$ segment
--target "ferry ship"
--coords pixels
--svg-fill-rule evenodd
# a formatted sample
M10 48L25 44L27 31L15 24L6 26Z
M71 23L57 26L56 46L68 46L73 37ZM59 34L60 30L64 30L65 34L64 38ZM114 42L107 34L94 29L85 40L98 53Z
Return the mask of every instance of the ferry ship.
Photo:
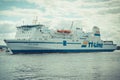
M116 49L117 45L112 42L114 41L105 41L101 40L101 38L100 29L96 26L94 26L91 32L85 32L81 29L83 28L68 29L70 30L61 29L55 30L50 29L44 25L40 24L35 24L33 25L25 25L19 26L18 25L16 34L15 39L10 39L4 40L8 47L11 51L13 54L20 53L57 53L72 53L89 52L109 52L114 51Z

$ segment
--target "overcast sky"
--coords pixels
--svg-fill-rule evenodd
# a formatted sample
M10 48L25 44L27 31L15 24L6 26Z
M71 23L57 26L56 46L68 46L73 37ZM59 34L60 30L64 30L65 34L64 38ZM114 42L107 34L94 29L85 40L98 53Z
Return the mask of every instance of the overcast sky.
M65 27L69 28L73 20L74 22L74 27L81 27L87 32L91 30L93 26L97 26L99 27L101 31L101 35L103 40L112 40L116 43L120 45L120 4L120 0L0 0L0 39L9 38L14 38L16 30L16 26L19 26L23 24L32 24L33 18L34 20L37 15L39 22L48 26L52 28L65 28Z

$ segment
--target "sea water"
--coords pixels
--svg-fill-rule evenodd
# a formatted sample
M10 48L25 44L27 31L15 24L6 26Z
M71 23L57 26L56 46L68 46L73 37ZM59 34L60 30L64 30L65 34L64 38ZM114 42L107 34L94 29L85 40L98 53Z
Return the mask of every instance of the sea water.
M120 80L120 51L113 51L115 52L110 52L84 53L54 53L36 54L17 54L13 55L6 53L0 53L0 80Z

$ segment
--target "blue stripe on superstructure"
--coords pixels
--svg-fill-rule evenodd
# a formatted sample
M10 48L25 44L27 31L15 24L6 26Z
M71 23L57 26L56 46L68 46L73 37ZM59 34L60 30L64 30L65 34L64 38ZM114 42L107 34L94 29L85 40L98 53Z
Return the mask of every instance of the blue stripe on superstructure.
M100 34L93 34L96 36L100 36Z
M66 44L82 44L80 43L69 43L69 42Z
M63 44L63 42L21 42L23 41L19 42L17 41L11 42L13 41L8 42L7 40L7 43L41 43L54 44ZM75 43L69 42L66 44L82 44L80 43Z
M75 50L68 49L66 50L12 50L13 53L74 53L87 52L111 52L115 50L116 49L103 49L99 50L101 49L95 50L96 49L91 50L89 49L85 50L81 49L83 50L75 49L77 50L73 49Z

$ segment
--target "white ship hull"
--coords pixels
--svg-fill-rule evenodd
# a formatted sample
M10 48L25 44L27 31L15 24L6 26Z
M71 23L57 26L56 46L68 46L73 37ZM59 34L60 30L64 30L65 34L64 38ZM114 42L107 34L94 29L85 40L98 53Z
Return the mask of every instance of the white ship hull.
M66 45L64 45L64 42L59 40L57 41L58 40L52 41L53 40L45 41L37 41L21 40L5 40L6 43L10 49L13 53L13 54L18 53L57 53L55 52L60 53L65 53L70 52L68 53L72 52L70 53L75 52L104 52L108 51L106 52L114 51L116 49L116 45L114 44L110 44L104 45L103 43L102 47L98 46L97 47L95 46L89 46L87 45L86 47L82 47L82 44L79 42L73 42L67 41Z

